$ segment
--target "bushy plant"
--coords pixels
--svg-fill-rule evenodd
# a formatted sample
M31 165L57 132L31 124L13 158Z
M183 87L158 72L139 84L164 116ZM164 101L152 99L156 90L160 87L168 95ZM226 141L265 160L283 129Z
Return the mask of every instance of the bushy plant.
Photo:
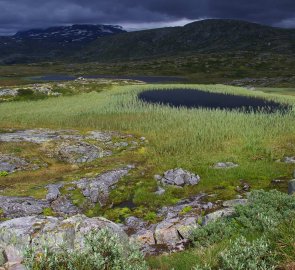
M8 176L9 173L6 171L0 171L0 177L3 177Z
M230 244L230 248L222 253L221 252L220 259L220 269L225 270L270 270L275 269L275 257L272 253L272 249L269 242L263 238L261 238L251 242L248 242L245 237L240 237Z
M278 224L287 219L294 214L295 208L295 198L284 193L275 190L267 192L261 190L252 192L248 200L249 204L246 206L238 206L236 209L237 212L234 221L238 223L241 227L247 228L251 230L262 231L268 231L273 229L278 226Z
M214 243L221 241L230 237L234 234L236 229L235 225L230 223L225 220L218 220L220 221L213 222L203 227L193 230L191 236L192 240L194 240L194 244L197 246L202 246L207 247Z
M69 251L64 247L52 248L48 247L44 247L40 250L35 247L31 247L26 250L24 263L28 270L123 270L147 270L147 266L142 254L135 246L122 243L118 237L109 231L104 229L99 232L92 232L87 236L85 238L85 246L80 250Z
M216 222L210 223L206 226L197 229L192 232L191 238L197 246L207 246L218 242L238 234L260 233L269 232L276 229L280 223L290 218L295 212L295 197L274 190L269 192L263 191L253 191L249 196L247 205L241 205L236 207L236 212L234 216L230 218L223 218Z

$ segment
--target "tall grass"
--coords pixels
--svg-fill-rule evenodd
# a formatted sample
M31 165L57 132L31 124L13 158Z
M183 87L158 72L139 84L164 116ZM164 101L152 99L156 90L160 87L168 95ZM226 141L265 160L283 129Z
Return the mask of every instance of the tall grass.
M146 137L150 142L147 153L149 163L153 169L150 173L160 172L171 167L180 166L200 174L204 181L200 188L219 185L225 185L233 187L237 184L237 180L243 178L250 181L254 187L267 187L271 178L278 177L287 177L293 168L289 165L273 162L286 155L295 153L295 113L294 109L285 114L275 113L271 114L259 113L253 113L245 114L240 112L202 109L173 108L169 107L144 103L136 98L139 92L147 89L180 88L195 89L241 95L252 95L290 104L295 104L295 98L277 95L268 95L261 92L252 92L241 88L217 85L147 85L145 86L133 86L117 87L98 93L90 93L67 97L61 97L31 102L20 102L0 104L0 127L29 128L38 127L61 128L75 128L83 130L116 130L138 134ZM233 161L241 164L238 168L226 171L217 171L210 168L213 163L219 161Z

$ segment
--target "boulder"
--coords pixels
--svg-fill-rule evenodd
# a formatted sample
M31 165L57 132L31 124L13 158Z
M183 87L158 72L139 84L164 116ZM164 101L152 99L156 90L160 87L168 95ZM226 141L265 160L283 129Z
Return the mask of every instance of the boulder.
M47 185L46 187L48 190L48 192L46 196L46 200L50 202L51 202L57 199L60 195L61 194L59 190L63 185L64 184L49 184L51 185Z
M295 179L291 180L290 180L288 184L288 193L291 195L295 193Z
M156 192L154 193L157 195L161 195L165 193L166 192L165 189L161 188L163 187L158 187Z
M199 176L192 173L184 170L180 168L181 169L174 169L166 171L160 181L164 185L173 185L177 186L182 187L186 185L195 185L199 183L200 179L200 177Z
M163 244L169 246L174 246L180 241L184 239L188 239L189 236L191 231L199 226L197 223L197 221L196 217L191 217L187 218L177 218L167 219L157 224L154 235L157 244Z
M154 236L154 234L153 230L147 229L141 229L131 236L131 241L132 241L136 242L139 246L143 247L146 246L155 245L156 243Z
M108 229L120 237L121 241L128 241L128 237L120 227L114 223L104 218L97 217L95 218L88 218L83 215L77 215L66 219L62 219L53 217L31 216L14 219L0 223L0 247L5 250L10 246L13 255L22 258L24 250L31 244L37 247L41 247L45 242L47 246L56 248L62 245L69 250L78 249L83 248L85 236L92 231L98 231L102 229Z
M213 167L213 168L218 169L228 169L238 167L238 164L236 164L232 162L220 162L216 163Z
M31 197L16 197L0 196L0 207L3 211L4 217L11 218L23 217L26 216L42 214L44 209L50 207L50 205L47 201L39 200L35 199Z
M235 211L236 210L232 207L228 207L228 208L223 209L207 214L204 218L202 222L202 224L203 226L215 221L223 217L229 217L233 215L234 215Z

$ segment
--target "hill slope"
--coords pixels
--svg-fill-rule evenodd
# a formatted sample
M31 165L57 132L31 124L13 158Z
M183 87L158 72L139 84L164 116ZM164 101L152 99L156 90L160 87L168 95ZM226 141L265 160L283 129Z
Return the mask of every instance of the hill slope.
M107 60L117 58L121 59L132 58L140 58L156 56L165 56L179 54L187 54L192 52L203 53L217 53L243 51L265 52L288 53L295 53L295 29L285 29L275 28L247 22L231 20L203 20L205 21L195 22L182 27L156 29L122 34L98 40L88 46L86 52L90 58L104 59Z

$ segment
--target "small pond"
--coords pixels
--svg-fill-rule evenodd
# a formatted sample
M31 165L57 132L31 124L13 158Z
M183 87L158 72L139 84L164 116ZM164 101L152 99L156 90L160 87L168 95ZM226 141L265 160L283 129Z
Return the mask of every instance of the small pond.
M260 98L227 94L208 92L203 91L199 90L187 89L171 89L167 90L150 90L139 93L139 99L145 102L156 104L160 104L175 107L198 108L220 109L227 110L239 110L245 112L264 112L271 113L279 111L285 113L291 109L290 105L280 103Z
M137 80L142 81L146 83L164 83L187 82L187 79L182 77L162 76L124 76L104 75L84 75L81 77L88 79L119 79L126 80L128 79L133 80ZM78 78L80 76L66 75L45 75L43 76L36 77L32 77L29 79L36 81L52 82L65 81L72 81Z

